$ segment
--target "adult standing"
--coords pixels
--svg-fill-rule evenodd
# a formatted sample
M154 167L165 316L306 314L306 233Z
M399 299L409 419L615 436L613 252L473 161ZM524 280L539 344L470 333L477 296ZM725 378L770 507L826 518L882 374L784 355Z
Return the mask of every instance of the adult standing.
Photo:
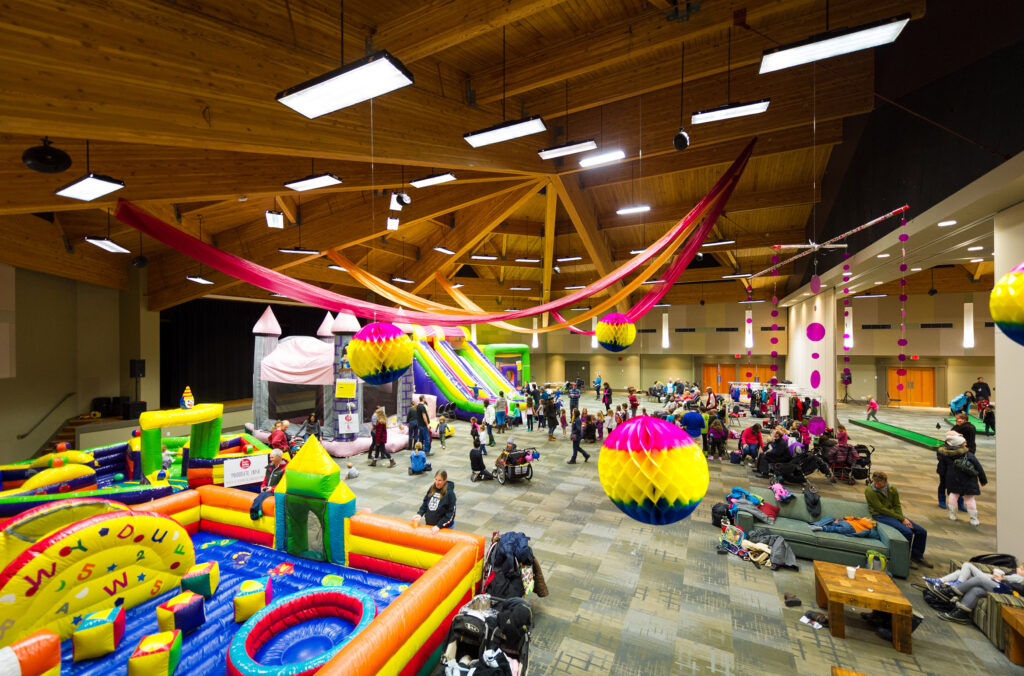
M408 431L408 449L414 448L415 443L420 440L419 423L420 417L416 400L414 399L411 403L407 412L407 420L406 420Z
M447 480L447 474L445 470L438 470L435 474L434 481L424 498L418 513L412 519L413 526L418 525L421 519L436 532L440 529L452 527L456 513L456 499L454 489L454 483Z
M595 393L595 397L597 400L601 400L602 382L602 378L600 372L597 372L596 376L593 382L594 386Z
M494 403L487 399L485 403L484 421L488 436L488 446L494 446L495 442L493 434L493 428L496 423L496 413Z
M937 449L938 463L937 469L941 482L944 478L944 487L948 491L947 506L950 520L956 521L957 503L960 496L964 496L964 504L968 513L971 525L976 526L980 525L975 497L980 494L980 486L987 485L987 477L981 464L966 445L962 437L951 430L947 437L945 445Z
M612 390L609 383L604 383L603 388L602 401L605 407L606 414L611 414L612 398Z
M544 413L548 430L548 441L556 441L554 434L554 432L558 424L558 407L553 399L548 399L544 405Z
M579 403L581 396L581 391L577 383L567 383L567 391L569 399L569 405L570 411L574 411L579 408Z
M978 377L976 382L971 387L971 389L974 394L976 401L989 400L991 399L991 390L988 384L984 381L983 377Z
M431 444L432 438L429 424L430 420L425 398L425 395L420 395L419 400L417 405L418 423L420 430L420 436L419 440L422 444L425 455L431 455Z
M889 485L887 474L881 471L875 471L871 477L871 484L865 490L865 497L870 513L879 523L883 523L897 529L911 544L911 564L929 569L935 567L923 558L926 546L927 530L904 516L898 492L895 486Z
M507 430L506 416L507 418L508 403L503 391L499 391L495 406L495 423L499 433L505 434Z
M572 416L571 438L573 451L571 457L566 464L576 464L576 459L578 454L583 454L585 462L589 460L590 455L581 448L582 432L582 425L580 411L577 409L572 409Z

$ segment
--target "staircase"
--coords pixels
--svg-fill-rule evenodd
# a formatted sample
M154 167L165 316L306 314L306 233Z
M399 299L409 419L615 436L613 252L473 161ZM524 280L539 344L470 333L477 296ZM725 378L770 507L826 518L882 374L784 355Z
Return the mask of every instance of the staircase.
M61 427L46 441L42 448L37 451L33 457L38 457L42 455L53 451L58 443L66 443L70 449L80 450L75 447L76 430L83 425L118 420L122 418L81 418L76 417L65 420Z

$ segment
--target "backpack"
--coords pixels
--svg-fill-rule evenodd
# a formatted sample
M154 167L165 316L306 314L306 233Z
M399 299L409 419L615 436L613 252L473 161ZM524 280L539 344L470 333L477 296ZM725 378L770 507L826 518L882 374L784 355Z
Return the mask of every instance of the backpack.
M496 636L499 640L501 649L512 654L519 654L526 642L533 625L532 607L522 598L509 598L498 602L493 606L497 611L497 627Z
M525 591L520 570L517 568L510 570L497 570L494 574L483 591L496 599L521 598L525 595Z
M922 592L924 601L934 610L937 612L950 612L957 608L954 601L948 600L941 597L934 593L928 589L926 589Z
M717 527L721 527L729 524L729 505L726 503L717 503L712 506L712 524Z
M999 568L1006 571L1012 571L1016 569L1017 565L1017 559L1013 555L1007 554L990 553L976 556L969 560L970 562Z

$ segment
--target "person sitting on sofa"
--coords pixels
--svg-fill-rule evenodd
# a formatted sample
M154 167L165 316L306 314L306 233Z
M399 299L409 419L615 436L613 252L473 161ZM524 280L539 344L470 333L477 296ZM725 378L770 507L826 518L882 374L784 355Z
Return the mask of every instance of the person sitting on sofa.
M871 484L865 490L865 498L871 515L879 522L896 528L911 544L911 567L919 566L929 569L935 567L923 558L926 546L927 530L904 517L898 492L895 486L889 485L887 474L881 471L874 471L871 476Z
M970 621L971 615L979 600L988 593L1024 593L1024 563L1018 566L1013 574L1007 575L997 567L991 574L985 573L970 562L965 562L961 569L941 578L935 579L925 578L928 588L938 595L955 599L956 606L953 610L939 614L940 619L965 624Z

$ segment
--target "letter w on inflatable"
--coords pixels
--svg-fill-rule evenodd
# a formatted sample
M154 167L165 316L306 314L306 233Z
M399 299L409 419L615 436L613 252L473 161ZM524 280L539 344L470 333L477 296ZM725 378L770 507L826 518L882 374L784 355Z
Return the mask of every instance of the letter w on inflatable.
M0 573L0 646L5 646L44 627L55 630L63 640L71 636L76 625L89 612L113 606L133 607L177 586L181 577L195 562L194 546L184 527L170 517L153 513L131 510L125 505L111 501L80 498L59 501L28 511L8 522L0 536L0 546L10 562Z

